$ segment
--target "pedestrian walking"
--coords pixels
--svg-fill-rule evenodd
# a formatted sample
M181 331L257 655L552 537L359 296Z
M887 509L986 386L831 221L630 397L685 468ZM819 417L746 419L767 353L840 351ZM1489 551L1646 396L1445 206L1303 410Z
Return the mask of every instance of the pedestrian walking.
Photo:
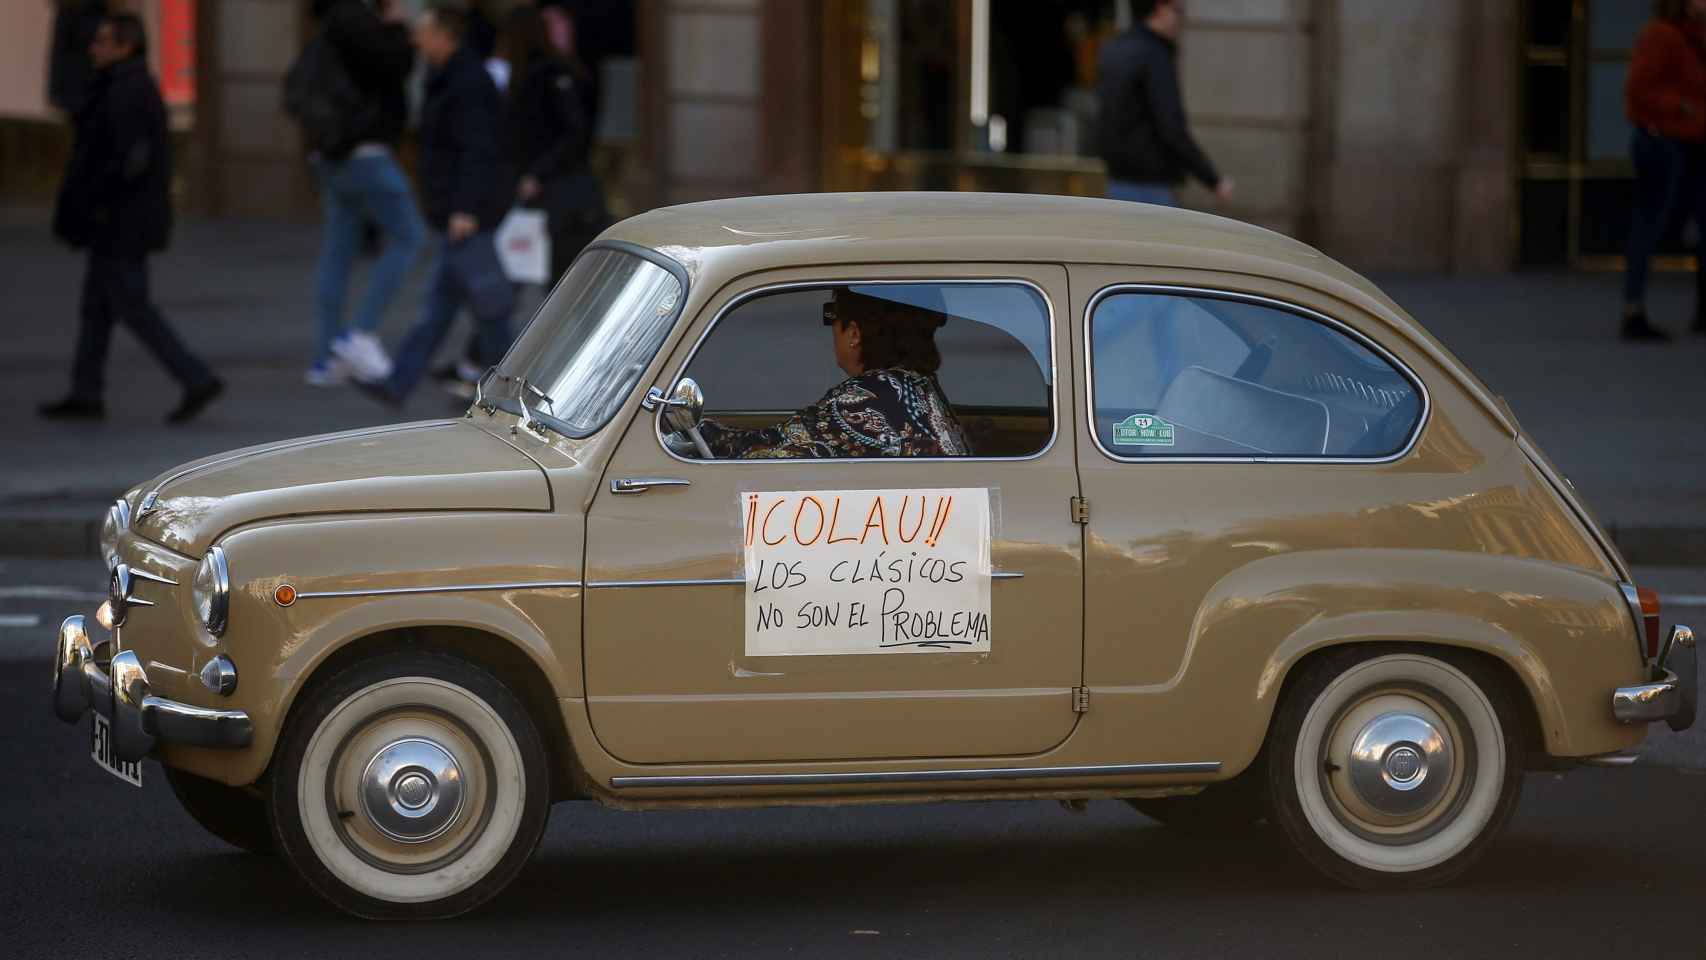
M421 379L460 307L466 306L474 316L481 357L499 358L509 345L509 319L516 295L499 262L493 233L511 203L513 179L504 160L500 126L502 100L478 53L464 42L467 18L459 7L436 3L417 19L414 44L429 67L418 135L421 194L427 220L437 247L421 317L407 333L396 354L393 373L381 383L363 384L376 399L398 407Z
M499 33L499 52L510 65L511 81L506 99L505 127L510 161L518 175L515 193L517 202L546 212L551 248L551 276L560 278L581 250L607 226L609 219L602 189L589 164L593 127L585 89L590 83L590 73L574 54L572 21L561 10L557 11L570 27L565 36L567 52L561 52L551 43L545 16L538 7L523 5L510 9ZM502 358L490 357L487 364Z
M415 60L400 0L313 0L318 33L292 67L286 81L286 109L300 121L321 192L324 234L315 274L315 346L305 380L315 386L335 385L351 377L376 382L391 374L391 365L376 332L425 242L425 229L408 180L394 153L403 132L407 107L404 87ZM361 251L367 225L376 225L384 243L350 325L346 326L345 314L351 267Z
M494 56L485 62L505 101L506 155L516 176L516 204L545 212L550 243L550 275L553 281L567 271L576 256L611 222L603 191L590 165L597 92L592 73L576 54L576 21L564 7L521 4L508 11L498 31ZM456 397L471 397L481 373L502 355L481 356L480 333L475 330L459 358L434 371L433 377Z
M48 67L48 99L51 104L73 118L87 98L92 85L94 69L89 57L89 48L95 32L107 14L107 0L48 0L55 5L55 12Z
M1696 255L1696 300L1693 331L1706 334L1706 192L1706 0L1658 0L1654 16L1637 37L1625 85L1625 111L1633 127L1631 150L1636 176L1630 234L1627 246L1621 337L1628 341L1661 342L1671 339L1668 333L1650 323L1645 304L1651 258L1666 229L1680 216L1692 216L1700 235Z
M1211 189L1223 205L1231 199L1234 184L1218 171L1190 133L1180 93L1176 49L1182 19L1181 0L1129 0L1134 26L1106 42L1098 63L1101 154L1108 171L1109 198L1176 206L1176 188L1189 174Z
M98 420L104 416L105 365L114 324L124 322L183 388L182 399L166 418L171 424L189 421L224 389L205 363L190 352L149 298L147 256L167 247L172 223L170 196L171 160L164 102L146 63L146 34L141 20L131 13L109 14L97 27L88 52L95 71L87 95L75 116L75 144L54 212L54 234L74 247L88 250L81 296L81 314L70 392L64 399L37 408L41 416L54 419Z

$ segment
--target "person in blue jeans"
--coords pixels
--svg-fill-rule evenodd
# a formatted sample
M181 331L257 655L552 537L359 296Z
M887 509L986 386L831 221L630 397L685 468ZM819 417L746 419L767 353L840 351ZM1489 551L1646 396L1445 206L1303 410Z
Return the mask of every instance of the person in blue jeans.
M400 0L315 0L313 8L325 35L352 79L373 104L367 130L344 156L316 156L314 166L322 194L324 239L315 275L315 346L306 381L317 386L340 384L352 376L363 381L383 380L392 370L376 332L388 307L397 295L425 241L425 228L406 177L393 151L403 131L406 109L404 85L413 67L413 53ZM386 241L349 325L344 324L351 266L359 254L366 223L376 225Z
M498 121L502 113L499 93L476 51L464 45L466 14L457 6L436 3L420 16L415 31L415 44L429 68L418 135L421 194L427 222L438 244L422 314L400 344L390 376L379 383L357 383L387 406L399 407L423 377L432 358L444 340L458 309L465 305L474 316L481 356L501 357L510 343L509 319L516 295L498 260L494 234L514 195L514 176L504 161Z

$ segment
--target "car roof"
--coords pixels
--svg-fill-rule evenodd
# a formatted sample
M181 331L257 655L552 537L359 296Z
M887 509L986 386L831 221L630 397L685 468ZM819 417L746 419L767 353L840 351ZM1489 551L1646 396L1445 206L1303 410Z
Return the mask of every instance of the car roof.
M1516 430L1491 393L1447 348L1371 282L1309 245L1256 225L1190 210L1107 199L1024 194L895 191L737 197L658 208L614 224L599 239L628 242L657 251L682 264L695 288L689 297L707 297L733 279L760 271L823 264L874 263L1022 262L1104 264L1207 270L1277 280L1312 289L1366 310L1431 356L1497 420Z
M1222 269L1292 281L1358 300L1369 298L1390 305L1371 284L1307 244L1252 224L1189 210L1096 198L960 192L869 192L740 197L658 208L623 221L604 233L604 239L622 240L657 250L682 262L691 275L707 270L718 281L760 270L827 263L917 261L1099 263Z

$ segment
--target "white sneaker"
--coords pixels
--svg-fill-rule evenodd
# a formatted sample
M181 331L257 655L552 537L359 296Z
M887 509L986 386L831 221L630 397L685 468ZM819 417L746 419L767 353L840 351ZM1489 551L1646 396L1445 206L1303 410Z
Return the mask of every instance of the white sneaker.
M305 371L304 378L306 384L317 387L330 387L344 385L350 378L349 365L339 357L334 356L324 361L313 364Z
M363 331L353 330L334 340L331 347L333 353L348 364L351 373L357 380L367 383L379 382L389 377L392 371L392 363L376 337Z

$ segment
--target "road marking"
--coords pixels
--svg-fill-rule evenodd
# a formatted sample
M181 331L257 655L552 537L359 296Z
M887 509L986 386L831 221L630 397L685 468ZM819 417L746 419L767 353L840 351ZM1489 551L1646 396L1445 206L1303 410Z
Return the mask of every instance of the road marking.
M0 628L10 627L15 628L32 628L40 625L41 619L39 615L27 614L25 615L0 615Z
M97 602L108 598L105 592L93 592L83 589L60 586L19 586L15 587L0 587L0 599L59 599L90 602Z

